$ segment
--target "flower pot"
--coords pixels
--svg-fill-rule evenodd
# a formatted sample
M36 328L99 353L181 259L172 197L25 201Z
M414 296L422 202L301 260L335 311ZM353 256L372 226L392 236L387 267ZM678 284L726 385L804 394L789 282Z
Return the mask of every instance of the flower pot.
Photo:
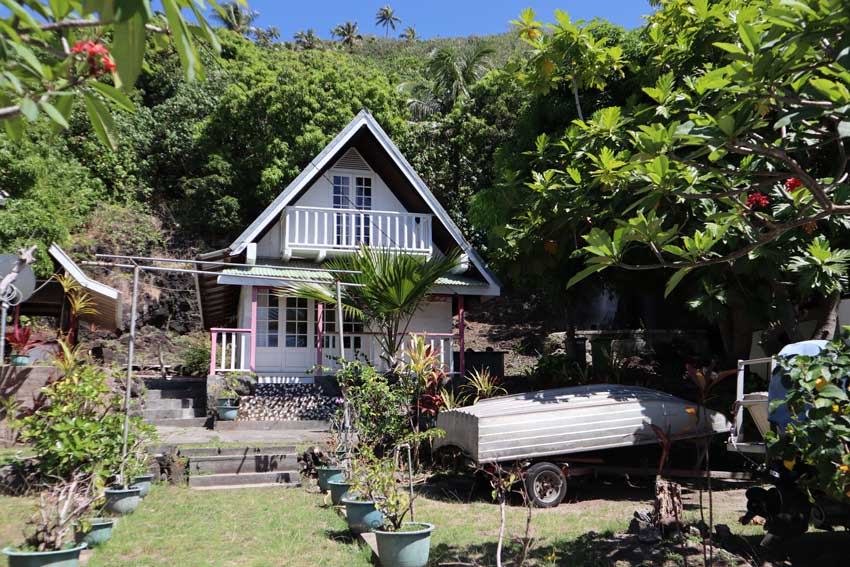
M132 486L140 489L140 497L145 498L150 491L152 486L154 475L149 474L147 475L142 475L138 476L133 479Z
M106 489L105 494L106 500L104 506L106 510L115 515L125 515L133 513L139 505L141 501L140 490L138 487L132 486L128 488L115 487Z
M8 547L1 551L8 557L8 563L9 567L77 567L79 564L79 556L81 551L86 548L86 544L82 543L76 547L64 549L58 551L36 552L18 551Z
M431 533L435 527L432 523L404 523L401 531L391 532L374 529L381 567L426 567L429 558Z
M350 531L355 536L383 527L384 523L384 517L382 513L375 508L375 503L371 501L363 501L353 500L346 497L341 500L346 509L346 516Z
M30 361L29 355L16 354L12 354L10 357L10 364L13 366L24 366L29 365Z
M216 409L219 421L232 421L236 419L238 414L238 407L236 404L237 400L234 398L217 398Z
M86 531L77 531L76 538L78 543L84 543L89 547L95 547L111 539L115 520L111 518L91 518L87 520L89 527Z
M351 485L350 483L343 480L331 480L327 482L331 496L331 500L333 505L337 506L341 504L343 498L347 495Z
M344 476L341 468L337 466L321 466L317 467L318 477L318 484L321 491L324 492L329 489L328 482L332 480L337 481L344 481Z

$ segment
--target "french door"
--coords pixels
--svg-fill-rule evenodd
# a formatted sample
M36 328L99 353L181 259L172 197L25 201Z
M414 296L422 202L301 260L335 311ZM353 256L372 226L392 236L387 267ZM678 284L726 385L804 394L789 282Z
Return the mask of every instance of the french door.
M302 373L313 366L314 359L311 300L280 296L273 290L258 290L257 302L256 369L261 372L284 371Z

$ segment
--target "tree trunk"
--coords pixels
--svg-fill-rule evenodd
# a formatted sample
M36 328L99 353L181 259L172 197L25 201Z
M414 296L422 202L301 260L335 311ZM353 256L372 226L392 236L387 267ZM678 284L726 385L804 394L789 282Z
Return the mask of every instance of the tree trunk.
M572 81L572 89L577 112L580 120L584 121L584 118L580 102L578 87L577 83L574 78Z
M681 533L683 516L683 505L680 485L657 475L655 483L655 494L653 518L663 537L668 539Z
M840 291L836 291L826 298L823 313L820 318L817 326L812 336L813 339L830 340L835 336L835 332L837 328L839 307L841 298Z

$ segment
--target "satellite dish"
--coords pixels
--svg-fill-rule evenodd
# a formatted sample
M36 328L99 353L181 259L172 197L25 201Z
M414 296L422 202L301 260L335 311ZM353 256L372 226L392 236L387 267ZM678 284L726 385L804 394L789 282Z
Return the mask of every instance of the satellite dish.
M22 303L31 297L35 289L36 281L34 273L31 267L27 265L22 267L18 273L16 278L11 285L18 291L11 299L14 304ZM12 272L13 268L19 260L18 256L10 254L2 254L0 257L0 281Z

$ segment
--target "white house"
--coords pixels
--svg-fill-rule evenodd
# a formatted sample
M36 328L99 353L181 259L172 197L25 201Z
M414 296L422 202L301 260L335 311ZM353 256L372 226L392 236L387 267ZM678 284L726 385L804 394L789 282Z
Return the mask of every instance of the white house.
M197 283L204 325L211 331L211 374L244 369L256 372L264 382L310 382L310 370L318 365L330 366L329 354L338 355L335 311L309 300L282 296L274 290L285 278L334 282L334 275L322 269L322 262L331 256L356 253L361 244L407 253L428 256L459 248L462 263L453 275L441 279L413 319L408 331L426 335L450 372L464 372L464 301L467 296L495 296L500 294L500 284L416 172L370 113L364 109L329 143L228 248L204 255L200 260L209 261L210 276L199 276ZM372 333L359 322L345 320L343 326L346 358L360 352L376 364L381 359ZM453 351L460 352L456 365ZM221 261L234 266L222 268ZM458 315L457 329L452 321Z

